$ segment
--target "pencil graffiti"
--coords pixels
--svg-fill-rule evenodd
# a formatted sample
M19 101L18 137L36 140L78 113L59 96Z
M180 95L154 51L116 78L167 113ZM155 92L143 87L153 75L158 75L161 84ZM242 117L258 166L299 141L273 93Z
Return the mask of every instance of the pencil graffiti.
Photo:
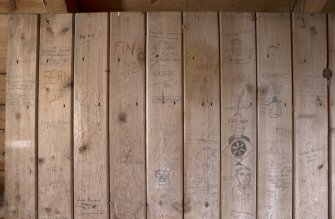
M233 159L238 163L240 163L254 150L254 146L250 141L249 136L248 138L245 134L246 127L247 129L248 120L241 115L241 113L237 112L236 112L234 116L228 120L228 125L232 128L233 132L233 135L229 137L228 141L228 145L224 150L224 154L229 157Z
M225 62L231 64L245 64L250 63L251 59L251 50L246 48L245 47L242 40L237 38L231 40L231 48L225 53L226 55Z
M242 165L237 165L235 171L238 184L237 185L233 187L232 192L233 196L233 205L234 207L230 215L237 219L240 218L255 218L253 214L250 212L254 212L253 211L250 205L253 201L254 194L252 186L250 182L251 182L251 169Z

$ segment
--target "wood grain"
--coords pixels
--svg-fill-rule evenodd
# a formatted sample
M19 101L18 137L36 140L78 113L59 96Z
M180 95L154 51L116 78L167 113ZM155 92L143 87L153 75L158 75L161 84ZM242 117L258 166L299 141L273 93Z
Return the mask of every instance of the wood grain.
M185 211L184 218L196 219L197 218L220 218L220 89L219 46L219 31L218 14L213 12L203 12L199 13L185 12L183 18L184 36L183 40L184 46L184 61L185 111L184 128L185 132L184 161L184 173Z
M74 70L74 218L87 219L104 219L109 218L109 210L108 155L107 127L108 119L107 113L108 73L108 13L97 13L95 14L75 14L75 47Z
M182 17L180 12L150 12L147 16L147 117L146 121L147 125L147 204L147 219L179 219L183 218L183 114L182 107L183 103L182 94L182 44L181 25Z
M255 37L256 35L254 13L220 13L220 28L221 85L221 201L221 206L222 218L256 218L256 158L257 150L256 121L256 58Z
M111 15L110 28L111 32L110 37L110 70L110 106L109 110L110 120L110 174L111 214L111 218L146 218L146 176L145 153L145 18L143 13L128 12L122 13L113 12Z
M6 73L7 61L7 52L8 36L7 27L8 19L8 15L2 14L0 14L0 74L2 73Z
M257 183L258 203L258 218L292 218L292 186L292 168L293 170L292 157L292 85L291 56L291 41L290 18L290 14L257 13L257 67L258 71L257 75L258 85L258 179Z
M327 64L327 45L326 14L293 14L293 67L294 107L294 136L295 158L295 174L294 179L295 185L294 189L295 201L295 218L328 218L328 119L327 112L328 108L327 85L327 80L323 77L322 73Z
M37 131L36 126L36 90L37 68L37 15L10 15L8 29L9 38L8 45L8 58L7 72L6 117L6 149L6 154L5 199L5 217L9 219L14 218L36 218L36 135Z
M72 117L72 89L73 85L72 76L72 39L73 33L72 20L73 14L41 15L40 22L39 83L38 138L39 145L38 150L38 214L39 218L71 218L72 216L72 157L72 125L71 121Z

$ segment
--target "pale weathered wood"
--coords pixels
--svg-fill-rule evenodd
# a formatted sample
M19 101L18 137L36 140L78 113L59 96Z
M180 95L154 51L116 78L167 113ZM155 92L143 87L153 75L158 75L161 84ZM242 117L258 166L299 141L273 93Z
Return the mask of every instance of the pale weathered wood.
M179 219L183 218L183 131L182 103L182 64L181 23L182 17L180 12L150 12L147 16L147 115L146 119L147 127L147 199L148 207L147 218L152 219Z
M108 55L108 13L97 13L95 14L75 14L75 36L74 77L74 218L87 219L105 219L109 217L108 212L109 194L108 175L108 158L107 125L108 119L107 115Z
M292 145L292 77L291 64L291 43L290 14L257 13L257 64L258 96L258 170L257 193L258 201L257 218L281 218L283 219L292 218L292 186L292 154L293 150Z
M8 15L2 14L0 14L0 74L2 73L6 73L7 59L7 51L8 35L7 31Z
M110 70L111 68L110 77L109 111L110 119L110 174L111 218L146 218L146 193L145 148L145 42L145 17L143 13L130 13L132 12L119 13L111 12L110 31Z
M329 81L329 98L328 96L329 102L329 107L328 105L330 119L329 122L329 135L330 140L329 151L331 159L329 162L330 174L330 181L329 194L331 194L330 201L331 199L331 207L330 205L331 212L329 212L330 218L335 218L335 104L335 75L334 77L335 69L335 14L329 14L328 17L328 58L329 62L328 67L332 72L332 76Z
M72 126L71 121L72 105L71 101L72 95L72 34L73 36L72 20L73 14L64 14L50 15L41 15L40 24L39 79L39 96L38 125L39 129L38 136L38 210L38 214L39 218L71 218L72 212L72 178L71 174L72 162L72 147L71 130Z
M293 60L294 114L294 136L295 160L294 179L295 185L294 190L295 204L294 206L295 218L314 218L323 219L328 218L328 121L327 110L328 106L327 99L327 82L322 73L327 64L327 45L326 14L293 14Z
M194 219L199 218L220 218L220 90L219 47L219 34L218 13L211 12L207 13L203 12L195 13L189 12L185 12L183 18L184 36L183 40L184 46L184 74L185 96L185 114L184 125L185 129L184 140L184 175L185 211L184 218Z
M6 153L5 202L5 217L9 219L14 218L36 218L36 90L37 68L37 15L10 15L9 20L8 32L9 36L8 49L7 83L6 106L7 113L6 118Z
M221 39L220 43L221 61L221 204L222 218L255 218L256 216L256 146L256 108L257 104L256 99L256 75L255 20L254 13L221 13L220 16Z

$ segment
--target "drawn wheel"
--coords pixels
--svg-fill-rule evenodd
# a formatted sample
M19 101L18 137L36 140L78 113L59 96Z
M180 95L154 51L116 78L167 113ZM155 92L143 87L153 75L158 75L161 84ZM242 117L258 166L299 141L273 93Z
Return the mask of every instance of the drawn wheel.
M231 145L231 151L233 155L239 157L243 156L246 152L247 151L247 147L244 141L242 140L236 139L238 140L233 141Z

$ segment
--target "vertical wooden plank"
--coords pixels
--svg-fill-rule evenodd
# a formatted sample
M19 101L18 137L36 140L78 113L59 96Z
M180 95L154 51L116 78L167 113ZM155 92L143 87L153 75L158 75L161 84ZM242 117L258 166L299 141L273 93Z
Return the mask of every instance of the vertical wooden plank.
M110 60L110 124L110 173L111 179L110 183L111 205L111 219L118 218L146 218L146 187L145 154L145 48L145 17L143 13L121 13L113 12L111 15L110 28L111 32L110 37L111 53Z
M330 183L329 190L330 188L329 194L331 194L330 201L331 199L331 207L330 205L331 212L329 212L331 218L335 218L335 104L334 106L335 100L335 79L334 75L335 69L335 13L330 13L332 14L328 14L328 52L329 50L328 57L328 68L333 72L333 76L330 79L328 96L329 102L329 107L328 105L330 119L329 120L329 131L330 137L329 135L330 140L329 151L331 159L329 162L330 174Z
M74 69L74 218L86 219L98 219L109 218L109 208L108 157L107 128L107 123L108 119L107 112L108 46L108 13L96 13L92 14L75 14L75 46Z
M295 185L294 189L295 201L295 218L328 218L328 120L327 85L327 81L322 74L323 70L327 65L327 45L326 14L293 14L293 48L294 102L294 136L295 158L295 174L294 179Z
M184 166L185 212L184 217L192 219L201 218L220 218L220 109L219 42L219 33L218 14L213 12L208 13L202 12L197 13L185 12L183 17L184 37L184 57L185 115L184 128L185 126Z
M6 98L7 102L6 109L7 113L6 118L6 152L6 173L5 182L6 186L5 191L5 217L9 219L12 218L36 218L36 90L37 68L37 15L10 15L9 20L8 32L9 36L8 47L8 52L7 79L7 93Z
M290 14L257 13L257 64L258 96L258 179L257 183L258 203L258 218L292 218L292 186L292 155L293 151L292 144L292 81L291 58L291 35Z
M7 33L8 27L7 29L8 19L9 15L4 14L0 14L0 74L5 73L6 73L7 57L7 51L8 35L8 31Z
M39 95L38 126L39 127L38 138L39 145L38 150L38 214L39 218L71 218L72 212L72 178L71 174L72 162L72 141L71 136L72 130L71 119L72 107L71 109L72 87L72 18L72 14L41 14L40 29L39 75Z
M220 13L221 56L221 130L221 193L222 207L221 205L222 218L256 218L256 137L256 78L255 17L253 13Z
M174 219L183 218L183 148L182 83L182 68L181 13L177 12L150 12L147 16L147 123L147 197L148 207L147 218L152 219Z

